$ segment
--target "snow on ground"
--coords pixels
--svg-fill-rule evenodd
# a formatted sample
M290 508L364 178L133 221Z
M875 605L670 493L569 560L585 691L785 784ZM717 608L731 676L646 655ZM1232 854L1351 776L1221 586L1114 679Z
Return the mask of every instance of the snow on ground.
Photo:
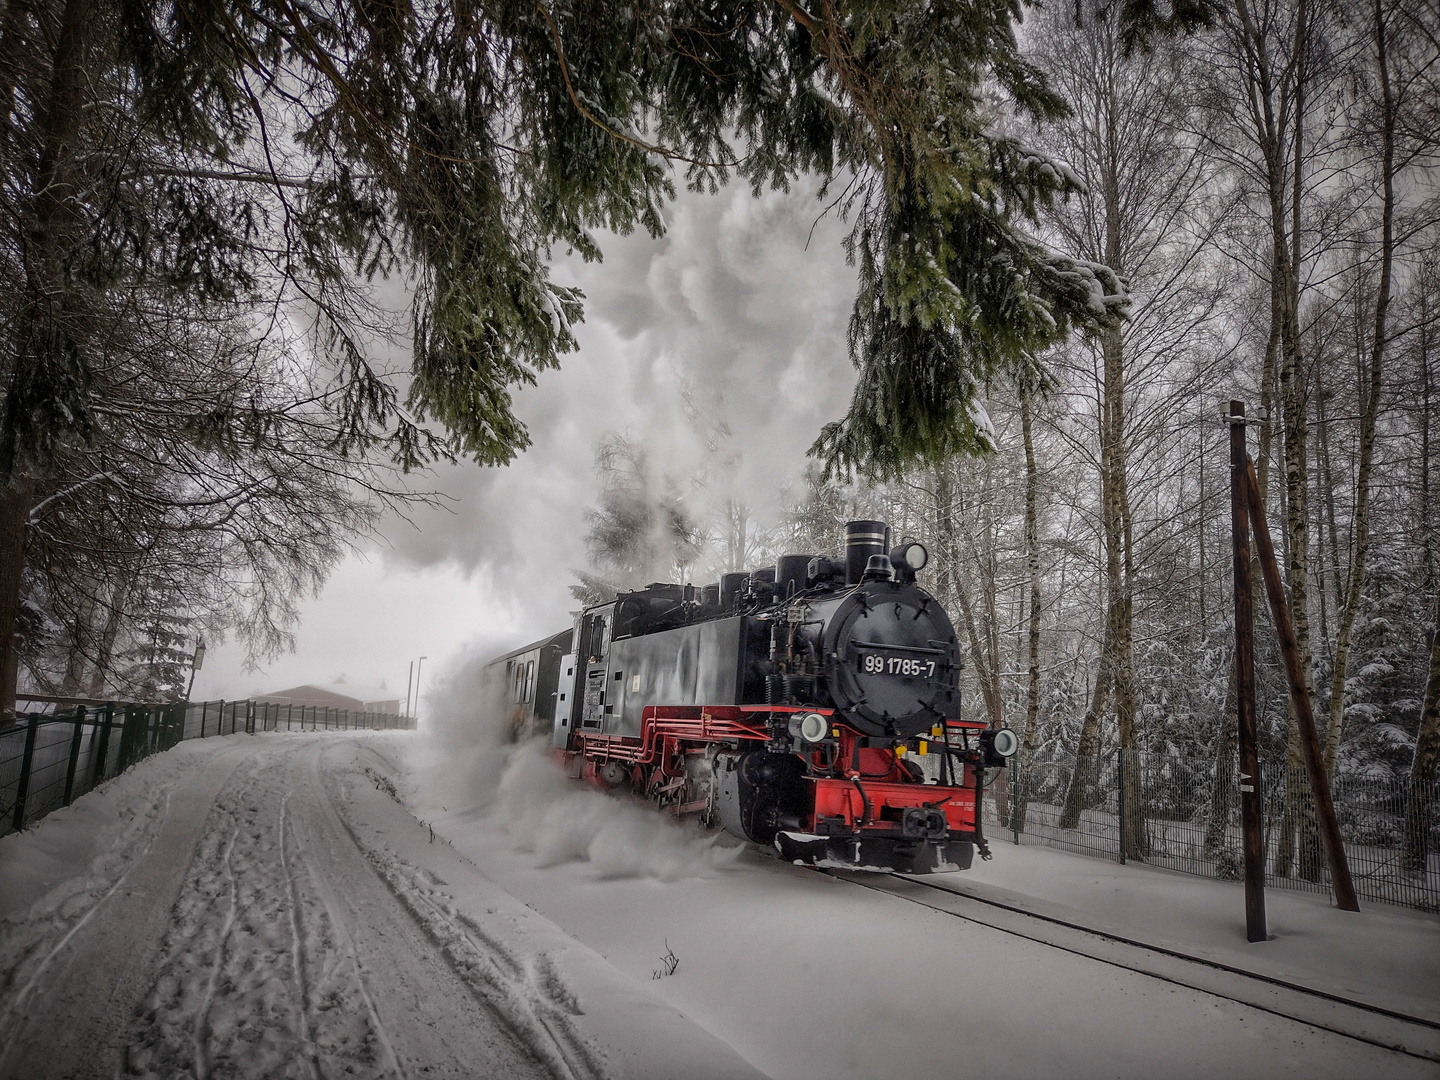
M916 1076L1059 1077L1239 1076L1437 1076L1437 1066L1219 998L1041 945L767 857L753 848L722 858L704 855L704 838L664 824L647 809L580 788L561 789L559 821L534 808L557 790L533 753L515 753L493 801L480 791L479 805L434 805L421 768L408 792L417 812L492 879L638 980L654 975L668 951L680 961L663 983L667 1000L776 1078ZM994 862L947 880L1048 913L1300 982L1431 1016L1440 984L1440 919L1371 905L1357 917L1328 908L1321 897L1271 893L1271 942L1246 946L1240 887L1138 866L1123 867L1043 849L997 844Z
M1243 886L1141 865L1125 865L1036 846L1018 846L1004 840L992 842L994 859L946 882L949 887L1006 902L1028 911L1057 918L1390 1009L1440 1022L1440 916L1362 900L1359 915L1338 910L1326 894L1270 889L1265 894L1269 941L1251 945L1245 938Z
M563 779L538 749L487 745L472 726L429 739L414 733L272 734L199 740L155 757L21 834L0 839L0 1077L408 1077L711 1078L1207 1076L1436 1077L1435 1065L1205 993L1052 947L783 862ZM1370 905L1358 916L1336 911L1315 895L1270 893L1271 942L1245 944L1239 886L997 842L995 861L943 879L950 888L1410 1012L1440 1017L1440 918Z
M741 1058L653 994L497 887L398 804L391 778L409 734L296 734L204 739L150 759L0 847L0 1077L98 1076L175 1077L541 1077L758 1077Z

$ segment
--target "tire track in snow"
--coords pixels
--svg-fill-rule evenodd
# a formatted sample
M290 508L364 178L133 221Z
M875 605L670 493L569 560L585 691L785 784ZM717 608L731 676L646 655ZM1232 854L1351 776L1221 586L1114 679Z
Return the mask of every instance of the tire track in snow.
M573 997L565 989L547 956L531 967L523 964L468 917L457 911L429 876L390 853L366 851L378 874L430 938L438 944L451 966L476 997L497 1011L558 1080L604 1080L603 1067L569 1018L579 1012Z
M291 875L284 830L271 809L286 796L286 773L262 753L245 766L218 798L174 909L172 925L162 950L156 981L131 1029L125 1071L131 1076L257 1076L315 1080L323 1075L404 1076L380 1026L342 927L313 891ZM318 975L307 978L306 954L318 958ZM368 1009L358 1012L348 1007L357 995L367 999ZM309 907L319 915L309 925L300 915Z
M213 1003L216 985L225 962L228 944L235 920L237 900L237 889L231 860L238 833L237 828L231 835L222 859L222 867L227 880L227 907L224 924L221 929L209 979L195 1020L193 1040L195 1068L198 1080L208 1080L210 1073L210 1061L207 1045L210 1033L210 1010Z
M307 1065L311 1080L319 1080L318 1057L311 1030L307 998L307 983L300 925L301 914L298 893L290 868L287 855L287 823L286 814L290 796L288 792L281 798L278 827L280 835L279 856L289 902L287 911L292 940L291 961L296 983L296 1017L299 1039L302 1049L302 1058Z
M373 1080L409 1077L518 1080L547 1073L544 1055L489 999L478 997L379 876L324 790L319 768L321 742L275 738L251 743L249 756L211 802L170 911L169 926L150 965L150 985L125 1034L122 1075L160 1080L272 1080ZM560 1072L566 1080L593 1080L589 1072Z
M406 1073L395 1051L392 1041L368 988L364 968L353 938L345 928L343 914L325 875L301 849L299 855L309 874L312 886L321 903L338 940L344 947L344 957L353 967L354 985L365 1006L376 1038L383 1048L393 1074L403 1080L407 1080ZM303 989L303 967L297 962L296 971ZM300 906L296 901L291 908L298 922ZM281 839L281 854L284 859L284 831L282 820ZM294 881L289 876L286 862L287 879L294 893ZM302 999L302 1010L306 1006Z
M557 1080L604 1080L605 1071L598 1056L576 1029L571 1017L580 1013L577 1001L564 984L549 955L542 954L529 964L468 916L456 910L437 880L389 851L381 850L364 841L344 813L331 784L325 788L342 826L396 898L405 906L422 930L441 948L443 956L476 998L499 1013ZM397 800L392 783L385 788L367 767L371 782Z

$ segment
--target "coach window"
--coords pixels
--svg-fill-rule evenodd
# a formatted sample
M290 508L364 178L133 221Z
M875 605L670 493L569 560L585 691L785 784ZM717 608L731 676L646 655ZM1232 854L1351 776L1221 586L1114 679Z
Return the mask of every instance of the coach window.
M525 682L524 701L529 702L533 700L535 682L534 677L535 663L532 659L525 664Z

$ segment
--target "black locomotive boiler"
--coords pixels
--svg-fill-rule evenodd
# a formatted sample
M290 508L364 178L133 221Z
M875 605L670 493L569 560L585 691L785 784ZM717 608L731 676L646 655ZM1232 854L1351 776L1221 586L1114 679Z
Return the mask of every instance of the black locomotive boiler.
M518 731L549 725L556 754L573 775L612 789L630 789L676 815L697 813L750 841L775 847L786 859L809 864L922 873L968 868L977 846L988 857L978 815L987 767L1002 766L1017 746L1013 732L960 718L960 648L948 613L916 580L929 558L923 545L907 539L892 547L888 526L875 520L847 523L845 558L785 554L772 567L727 575L707 587L658 583L580 612L573 628L492 661L510 689Z

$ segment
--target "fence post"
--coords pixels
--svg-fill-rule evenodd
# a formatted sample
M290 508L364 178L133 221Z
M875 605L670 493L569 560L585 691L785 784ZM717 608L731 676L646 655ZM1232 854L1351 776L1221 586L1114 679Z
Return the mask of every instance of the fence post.
M1010 761L1010 781L1011 789L1010 808L1013 843L1018 846L1020 842L1020 821L1018 812L1020 784L1020 755L1016 754Z
M31 713L28 717L28 722L13 818L13 829L17 832L23 830L26 804L29 792L30 772L32 767L34 750L40 719L39 713Z
M95 753L100 731L100 720L97 712L92 721L90 735L88 741L88 752L91 756L91 760L92 764L91 768L92 782L93 787L93 755Z
M123 715L119 751L117 755L117 774L123 772L141 756L137 749L137 743L143 744L144 733L141 714L136 705L126 704L123 708Z
M1126 795L1125 772L1125 750L1121 747L1117 752L1118 789L1119 833L1119 861L1121 865L1126 865Z
M82 705L77 707L74 732L71 745L66 777L63 801L63 805L67 806L71 805L78 762L83 735L83 729L86 712L86 708Z
M105 779L104 773L108 757L108 748L113 725L114 707L114 702L107 702L104 707L104 719L99 740L99 745L96 758L92 765L92 775L90 784L91 790Z

